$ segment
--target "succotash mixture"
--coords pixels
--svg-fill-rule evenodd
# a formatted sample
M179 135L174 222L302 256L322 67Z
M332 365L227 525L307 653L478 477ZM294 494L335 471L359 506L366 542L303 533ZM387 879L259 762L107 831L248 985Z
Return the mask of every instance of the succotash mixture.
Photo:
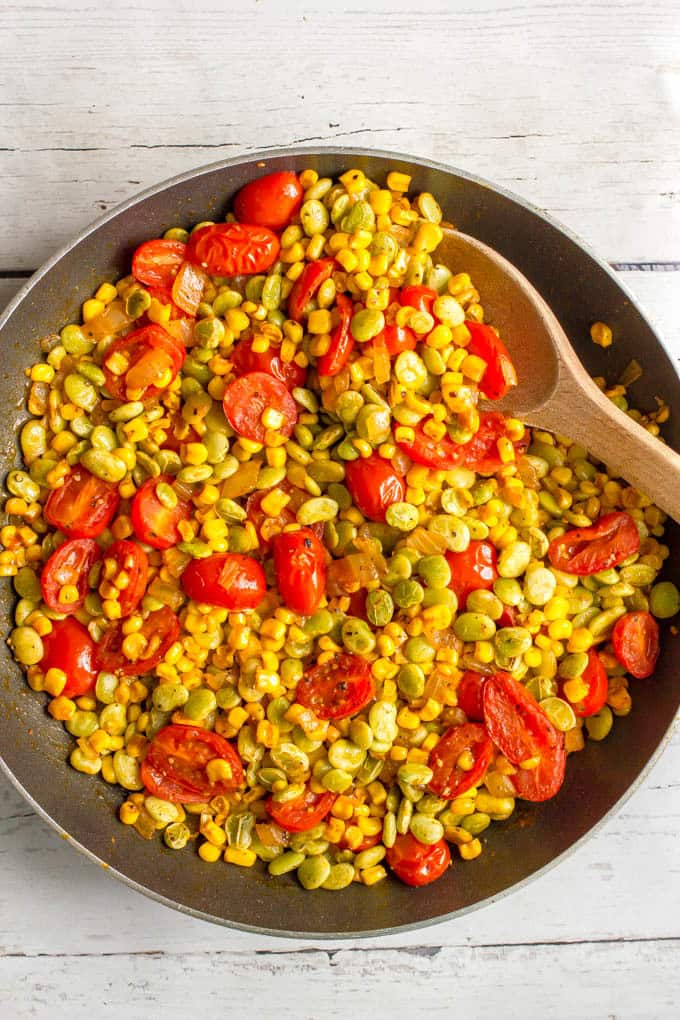
M669 550L662 544L664 516L645 496L608 475L581 447L487 408L517 383L511 356L485 315L473 279L434 260L447 225L431 193L409 199L410 177L393 171L381 187L353 169L334 181L309 170L267 174L242 188L226 221L170 230L136 249L129 277L100 286L75 323L43 341L44 360L29 369L28 420L19 434L25 469L10 472L0 574L12 577L19 598L10 644L33 689L50 695L47 711L75 737L71 766L128 791L120 821L176 850L193 843L203 861L250 867L260 858L274 877L295 871L304 888L338 890L356 881L372 887L392 871L409 886L428 884L448 870L452 845L465 862L482 854L482 832L512 815L517 798L543 802L561 789L567 755L607 736L615 716L630 713L629 677L649 678L659 653L657 618L671 618L680 607L677 587L657 579ZM624 411L636 365L608 394ZM653 416L630 412L656 435L669 410L661 405ZM612 331L596 322L592 339L607 346Z

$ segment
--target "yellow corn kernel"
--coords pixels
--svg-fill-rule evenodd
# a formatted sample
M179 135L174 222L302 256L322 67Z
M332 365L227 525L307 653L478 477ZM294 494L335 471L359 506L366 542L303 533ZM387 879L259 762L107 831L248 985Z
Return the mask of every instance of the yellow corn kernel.
M117 294L117 289L112 283L103 283L97 290L95 294L95 299L105 304L108 304L116 298Z
M420 749L429 753L432 749L438 743L439 739L439 734L435 733L430 733L423 742Z
M319 179L318 172L312 169L305 169L300 173L299 178L300 184L303 189L306 190L312 187Z
M427 222L423 222L419 226L413 239L412 246L416 252L423 252L430 253L434 251L442 241L443 235L443 230L438 224Z
M335 801L331 809L331 816L347 821L352 817L355 805L352 799L344 795L340 795Z
M211 818L201 823L200 831L206 840L214 846L218 847L223 847L226 842L226 834L223 828L216 824Z
M273 517L277 517L290 501L290 496L282 490L278 488L274 488L265 495L261 502L261 508L267 516Z
M380 805L385 803L387 796L387 792L385 787L380 781L374 781L367 786L367 792L372 804L376 805Z
M58 668L54 667L47 670L44 676L43 689L52 696L57 697L62 694L67 682L67 676L65 672Z
M84 302L82 308L82 317L84 324L95 318L103 312L105 308L104 302L95 298L93 299L89 299Z
M407 707L403 707L397 715L397 725L405 729L412 730L417 729L420 724L420 718L417 713L412 711Z
M48 706L48 713L55 719L61 721L67 721L76 713L76 705L74 701L69 698L60 695L52 700Z
M569 603L567 599L561 596L555 596L547 602L543 608L545 619L551 622L565 618L568 614L569 608Z
M567 640L572 635L573 626L570 620L564 619L551 621L548 628L548 634L553 641L560 641Z
M475 644L475 657L481 662L487 664L493 662L494 658L494 647L492 643L487 641L477 641Z
M237 706L228 712L228 720L231 726L232 726L239 730L249 718L248 712L241 706Z
M604 348L610 347L613 341L613 336L611 328L605 322L597 321L590 326L590 335L593 342L598 345Z
M392 205L392 196L389 190L382 189L378 189L369 193L368 198L369 203L373 211L377 215L385 215L389 213Z
M367 886L372 886L383 880L387 877L387 870L381 865L375 865L361 871L360 875L362 883Z
M390 749L389 756L392 761L398 762L407 760L408 754L408 750L406 747L399 745L395 745Z
M379 834L382 829L382 818L373 817L359 816L357 819L357 825L365 836L374 836Z
M564 694L570 703L577 704L585 698L589 692L589 687L580 677L565 681L563 687Z
M515 449L510 439L505 436L498 439L496 444L501 461L504 464L509 464L515 462Z
M572 631L571 635L568 639L567 646L567 650L571 653L588 651L592 645L594 640L593 636L587 628L577 628Z
M215 845L209 842L203 842L198 849L198 853L202 860L208 863L215 863L221 858L222 854L221 847Z
M349 849L355 851L364 842L365 836L361 829L356 824L346 827L344 839Z
M349 194L353 194L364 189L366 183L366 179L363 171L356 169L351 169L343 173L338 179L342 183Z
M482 852L482 844L478 838L474 838L470 841L462 844L458 847L458 852L462 859L467 861L472 860L480 856Z
M438 717L441 714L443 707L441 703L432 698L428 698L424 706L420 709L419 714L421 721L425 722L432 721Z
M119 818L122 823L128 825L133 825L138 820L140 813L140 808L135 804L129 800L126 800L121 806L119 810Z
M343 837L345 830L345 824L343 820L333 816L326 824L324 836L330 843L338 844Z
M255 864L257 857L254 851L247 849L239 849L236 847L228 847L224 854L224 860L229 863L244 867L251 867Z
M429 752L420 748L413 747L408 750L407 759L409 763L427 764L429 757Z
M216 758L210 760L206 765L206 774L211 785L214 785L223 782L230 782L233 777L233 773L231 765L225 760L220 758Z
M391 191L396 192L403 193L407 192L411 184L412 179L410 175L396 171L391 171L387 177L387 186Z
M395 430L395 438L398 443L412 443L415 438L415 433L414 429L408 426L398 426Z
M539 648L532 647L525 652L523 657L525 665L530 668L535 668L541 665L542 657Z
M51 383L53 380L55 375L55 371L53 367L46 363L39 363L32 366L30 370L30 379L34 382L42 382Z

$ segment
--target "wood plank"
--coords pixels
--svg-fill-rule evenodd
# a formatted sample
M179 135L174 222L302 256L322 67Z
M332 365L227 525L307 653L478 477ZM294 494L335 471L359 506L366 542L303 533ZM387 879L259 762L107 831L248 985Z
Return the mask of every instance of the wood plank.
M188 18L186 5L129 0L31 3L3 4L0 14L0 138L0 268L32 268L106 208L168 176L217 159L273 146L351 145L390 148L440 160L497 181L564 220L606 257L622 260L678 258L680 210L675 193L680 161L674 94L680 27L676 4L657 0L648 5L642 22L636 5L619 1L595 6L587 0L518 5L496 2L422 5L416 10L410 0L379 0L369 5L334 10L332 19L321 0L238 4L229 17L216 0L195 0ZM352 57L325 60L339 49Z

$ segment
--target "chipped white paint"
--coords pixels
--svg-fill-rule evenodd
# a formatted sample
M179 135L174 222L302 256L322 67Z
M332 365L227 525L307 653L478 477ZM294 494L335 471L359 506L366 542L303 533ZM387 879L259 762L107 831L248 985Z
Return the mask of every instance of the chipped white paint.
M0 8L0 308L22 283L1 273L31 270L100 212L158 180L214 159L276 145L353 144L397 149L450 163L502 183L559 217L612 262L636 264L620 274L680 358L680 134L678 130L680 6L676 0L650 0L644 10L624 0L593 5L590 0L529 2L376 0L331 6L315 0L211 0L91 0L6 2ZM144 1018L183 1011L231 1009L265 1020L292 1013L303 1020L338 1020L353 1009L380 1019L401 1014L407 998L431 1016L554 1018L669 1018L677 1015L680 870L677 847L680 824L680 737L678 733L640 791L574 856L522 891L466 918L414 933L324 947L227 931L174 913L121 886L74 852L38 819L3 778L0 782L0 1014L12 1020Z

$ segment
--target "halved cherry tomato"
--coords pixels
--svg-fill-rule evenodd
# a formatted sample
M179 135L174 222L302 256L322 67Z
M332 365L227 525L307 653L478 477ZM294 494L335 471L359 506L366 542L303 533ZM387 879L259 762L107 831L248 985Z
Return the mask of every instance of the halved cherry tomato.
M289 318L297 321L301 320L309 302L314 296L323 282L330 277L336 265L335 259L327 258L307 263L302 273L292 288L288 298L288 314Z
M123 572L128 578L127 585L119 590L118 600L122 616L127 617L135 610L145 593L148 579L148 559L144 550L135 542L127 540L117 540L106 551L104 555L104 565L106 569L107 561L113 561L115 565L114 584L117 577Z
M612 633L612 642L616 658L632 676L641 679L649 677L655 669L659 655L659 627L653 616L647 611L635 611L626 614L617 621Z
M517 385L518 380L515 368L506 346L491 327L485 324L466 320L465 324L472 338L466 349L468 354L477 356L486 362L487 367L478 385L480 391L488 400L497 400L505 396L510 388Z
M401 305L411 307L423 312L432 313L432 307L439 294L434 289L421 285L412 285L401 288L398 297Z
M206 270L209 274L223 276L247 275L265 272L270 268L278 257L280 246L279 238L270 230L262 226L237 223L218 223L200 228L191 234L187 246L186 259Z
M594 714L602 708L606 701L608 690L608 676L596 649L592 648L588 652L588 663L580 679L588 686L588 692L581 702L572 705L575 714L580 717L586 717ZM565 682L562 678L560 682L560 697L566 698L563 690Z
M297 175L290 171L271 173L247 183L234 197L233 208L236 219L242 223L265 226L275 230L285 227L300 207L304 192Z
M540 758L538 766L532 769L519 768L511 778L519 796L532 801L546 800L556 794L563 783L566 759L563 736L553 725L530 693L507 673L499 672L489 677L484 685L483 698L484 718L488 733L501 752L515 766L536 757Z
M307 370L294 362L284 362L280 355L280 348L271 344L266 352L254 352L253 347L254 336L247 336L240 340L232 352L231 358L235 371L239 376L254 372L266 373L280 380L289 390L306 385Z
M46 562L40 577L43 600L50 609L69 615L74 613L82 607L89 589L88 576L92 567L101 556L101 549L93 539L72 539L59 546ZM77 588L78 596L75 601L62 601L61 594L62 587L69 585Z
M326 555L324 547L318 538L310 528L304 527L298 531L279 534L273 539L273 551L276 582L282 598L288 608L303 616L311 615L318 607L325 593L326 573Z
M169 425L163 428L166 433L166 437L162 444L162 448L171 450L175 452L179 452L180 446L184 443L200 442L200 437L197 431L191 426L187 426L180 414L172 418ZM179 430L179 437L176 431Z
M412 887L420 887L434 882L444 873L451 863L451 856L449 846L443 839L432 845L427 845L418 841L411 833L396 836L395 844L388 849L386 857L388 865L401 881Z
M293 523L296 519L295 514L289 505L284 506L275 517L271 517L265 513L261 506L263 499L267 496L267 491L258 491L252 493L248 498L246 505L248 520L252 522L257 532L261 550L266 554L270 551L273 539L287 525Z
M484 540L471 540L466 551L458 552L448 551L445 555L451 569L451 579L448 586L456 593L460 610L464 610L468 595L473 591L483 589L487 590L492 588L494 581L498 578L497 563L497 552L492 543Z
M413 427L414 439L410 441L398 440L398 446L415 463L445 471L453 469L462 465L464 457L464 446L453 441L447 434L440 439L435 439L427 434L423 429L424 421Z
M95 660L98 669L118 673L124 676L140 676L153 670L179 636L180 630L179 622L174 612L165 605L161 609L151 612L143 622L141 629L136 632L146 639L147 648L143 658L129 660L121 649L126 636L122 628L126 621L122 620L111 623L96 649Z
M243 768L239 755L231 743L218 734L198 726L172 724L163 728L152 738L146 755L141 765L141 777L147 792L152 795L174 803L201 803L219 795L228 794L243 784ZM231 768L232 778L211 782L208 776L206 765L217 758L226 761Z
M76 465L66 477L63 485L50 493L44 508L44 516L49 523L71 538L95 538L103 532L116 514L120 500L117 485L101 480L93 475L80 465Z
M146 286L146 288L151 297L157 300L163 305L170 305L170 319L173 320L188 318L185 312L176 305L172 297L172 288ZM139 321L151 324L151 320L146 316ZM193 322L193 318L189 321Z
M377 522L384 522L387 508L393 503L404 501L405 487L402 477L398 475L390 461L375 453L367 458L362 458L346 463L346 484L351 494L353 501L365 517Z
M467 723L449 728L430 752L428 764L433 773L433 777L429 784L429 789L438 796L450 800L455 798L481 781L493 757L493 745L484 726L477 723ZM473 766L468 770L464 770L456 763L465 751L473 757Z
M483 700L483 688L487 677L472 670L467 670L463 674L456 689L458 707L463 711L469 720L478 721L484 721Z
M114 341L104 355L103 367L106 380L106 387L111 396L124 401L154 398L166 389L182 367L186 353L182 345L161 327L155 324L150 324ZM122 372L116 370L116 361L121 358L125 359L128 367Z
M52 621L52 631L42 637L44 652L40 665L44 672L52 668L60 669L67 675L67 681L62 693L65 697L77 697L89 693L94 689L98 670L95 660L96 647L86 628L72 616L65 619Z
M326 662L308 668L296 688L296 700L304 706L313 710L319 719L343 719L357 713L375 697L375 684L372 676L370 663L360 655L341 652Z
M172 508L165 507L156 494L156 487L162 483L172 485L174 479L166 474L145 481L135 494L131 509L131 522L136 538L156 549L167 549L179 543L182 539L178 526L180 522L189 520L191 516L191 507L189 501L178 498L177 504Z
M274 801L272 797L268 798L265 804L266 810L276 823L284 829L290 832L303 832L315 827L328 815L336 799L336 795L330 792L322 793L315 793L307 788L304 793L293 799L283 802Z
M132 259L132 273L135 279L146 286L157 288L170 289L185 257L186 245L182 242L163 239L155 239L143 243L136 250Z
M461 465L477 472L485 474L489 474L500 469L503 465L498 448L498 440L503 437L507 437L507 428L505 416L498 412L482 412L480 414L480 422L478 430L469 442L463 445L464 454ZM529 431L525 429L525 434L521 439L513 441L516 458L524 453L529 445L530 438Z
M192 599L198 602L221 607L230 610L252 610L261 602L266 592L266 580L262 565L251 556L239 553L219 553L200 559L193 559L187 566L181 576L181 585L185 593Z
M616 511L605 515L590 527L573 529L554 539L548 547L548 557L552 565L563 572L583 576L593 574L616 566L630 556L638 551L640 543L639 533L634 520L629 513Z
M262 421L262 415L265 410L269 409L279 412L283 418L281 425L274 430L287 438L291 435L297 421L297 405L282 381L264 372L251 372L233 381L226 389L223 400L223 408L230 424L238 434L255 442L264 443L268 428Z
M390 357L394 357L403 351L411 351L415 350L418 342L416 335L408 326L399 326L395 324L388 324L376 338L376 342L381 338Z
M340 314L340 321L331 334L329 350L317 360L317 371L320 376L333 376L338 374L348 361L355 344L354 339L350 331L350 326L353 310L353 302L345 294L338 294L336 298L336 306Z

